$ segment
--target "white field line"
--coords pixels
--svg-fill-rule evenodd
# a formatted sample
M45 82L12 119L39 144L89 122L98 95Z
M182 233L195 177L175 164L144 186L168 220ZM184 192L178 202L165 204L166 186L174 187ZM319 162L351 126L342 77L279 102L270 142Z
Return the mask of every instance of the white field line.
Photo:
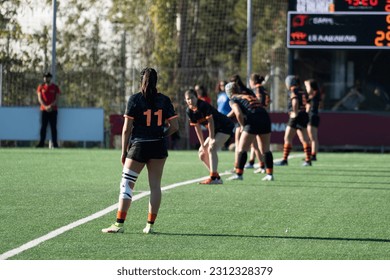
M101 217L117 209L118 205L117 203L91 215L76 221L52 231L47 234L26 243L16 248L6 252L0 255L0 260L5 260L14 256L22 252L32 248L65 232L70 230L76 227ZM190 180L169 185L161 188L162 191L168 190L174 188L181 186L190 184L195 183L208 178L208 176L201 178ZM132 201L138 200L149 195L151 191L147 191L134 195ZM225 172L220 175L223 175L229 174Z
M6 252L0 255L0 260L5 260L14 256L22 252L37 246L38 245L59 235L76 227L101 217L117 209L117 203L102 210L84 218L78 220L67 225L50 232L47 234L28 242L16 248ZM208 178L208 176L200 178L194 179L172 184L161 188L162 191L164 191L175 188L181 186L190 184L195 183ZM151 191L145 191L133 196L133 202L149 195ZM227 171L219 175L226 175L231 173ZM299 157L301 156L291 156L288 158Z

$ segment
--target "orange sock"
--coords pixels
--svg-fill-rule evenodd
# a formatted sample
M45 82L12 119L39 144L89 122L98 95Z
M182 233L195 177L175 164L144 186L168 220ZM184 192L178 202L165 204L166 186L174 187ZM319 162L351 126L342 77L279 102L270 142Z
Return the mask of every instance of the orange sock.
M146 221L150 224L154 224L155 220L156 220L157 214L149 213L148 214L148 221Z
M117 213L117 220L115 220L119 223L124 223L125 220L127 215L127 212L121 211L118 210Z
M236 168L236 171L235 171L237 175L242 175L244 171L243 169Z
M287 160L290 152L291 152L292 146L289 144L284 144L283 151L283 160Z
M221 178L220 177L219 175L218 172L210 172L210 176L213 180Z
M304 152L306 156L305 161L309 162L310 160L311 162L311 146L309 144L305 143L304 145L303 143Z

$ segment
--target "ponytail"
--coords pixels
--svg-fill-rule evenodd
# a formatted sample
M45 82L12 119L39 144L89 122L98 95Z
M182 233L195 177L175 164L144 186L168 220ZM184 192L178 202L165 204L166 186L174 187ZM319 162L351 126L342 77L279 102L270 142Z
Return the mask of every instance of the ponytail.
M141 92L143 96L144 96L148 103L154 107L154 101L155 97L157 94L157 87L156 89L157 81L157 73L155 69L151 68L144 68L141 72Z

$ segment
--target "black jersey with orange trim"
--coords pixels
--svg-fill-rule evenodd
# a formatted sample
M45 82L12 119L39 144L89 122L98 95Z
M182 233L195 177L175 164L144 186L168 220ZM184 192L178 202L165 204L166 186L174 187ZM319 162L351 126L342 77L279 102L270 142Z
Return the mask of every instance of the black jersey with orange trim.
M133 127L131 137L131 142L148 141L156 141L164 138L164 129L166 121L178 117L171 102L170 98L161 93L157 94L154 99L154 104L149 104L142 93L136 93L129 98L124 116L133 120Z
M254 96L250 95L234 95L231 99L231 107L233 104L237 104L245 116L244 119L245 120L244 127L244 131L248 132L248 133L257 135L266 134L271 132L271 121L268 113L263 106L258 98Z
M261 104L264 108L267 108L271 102L269 93L268 92L261 84L256 84L254 88L253 89L257 98L258 98Z
M264 110L263 106L258 98L254 96L250 95L233 95L230 101L231 105L235 103L239 106L244 115L246 115L260 111L264 111Z
M308 94L300 88L298 87L292 87L290 91L288 93L289 98L288 101L288 111L291 112L293 111L292 102L293 99L297 99L298 101L299 111L306 111L306 103L307 105Z
M312 115L318 115L319 109L319 105L321 101L321 96L320 91L316 90L309 96L308 101L310 104L310 109L309 114Z
M208 103L202 100L198 99L196 109L187 108L186 111L187 116L189 117L190 125L193 126L197 124L203 125L207 127L208 125L208 120L212 117L214 121L215 133L220 132L228 134L232 133L234 126L233 122L225 115L217 111L218 110Z

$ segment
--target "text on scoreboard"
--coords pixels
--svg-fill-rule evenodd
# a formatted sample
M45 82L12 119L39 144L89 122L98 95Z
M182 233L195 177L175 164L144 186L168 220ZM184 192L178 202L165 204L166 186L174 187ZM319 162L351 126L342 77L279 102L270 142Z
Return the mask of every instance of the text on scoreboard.
M322 13L310 13L288 12L288 18L287 47L292 48L331 48L346 49L350 48L361 49L390 49L390 13L386 12L344 12Z

